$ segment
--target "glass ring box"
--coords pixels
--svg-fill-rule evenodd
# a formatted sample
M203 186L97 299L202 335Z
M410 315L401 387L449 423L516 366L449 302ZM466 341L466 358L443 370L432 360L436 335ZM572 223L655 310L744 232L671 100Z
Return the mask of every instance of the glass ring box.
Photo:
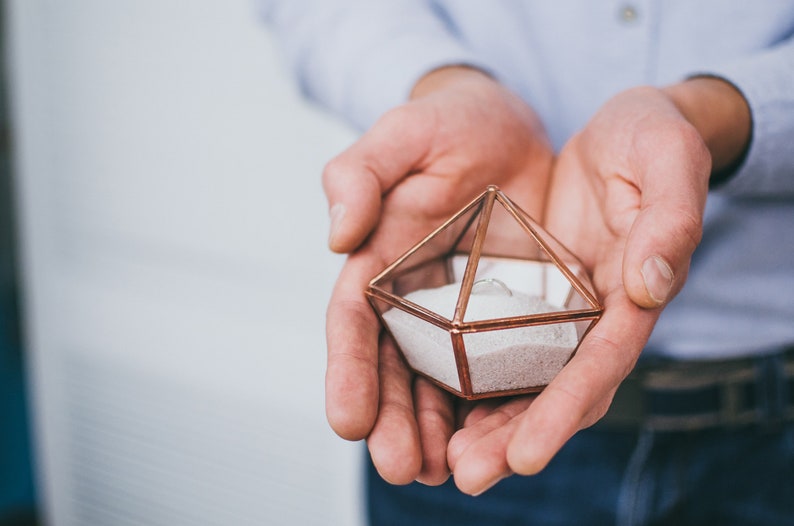
M514 203L497 186L489 186L483 193L373 278L366 291L370 303L411 369L443 388L467 400L539 392L557 375L574 354L583 338L599 319L603 310L584 267L575 256Z

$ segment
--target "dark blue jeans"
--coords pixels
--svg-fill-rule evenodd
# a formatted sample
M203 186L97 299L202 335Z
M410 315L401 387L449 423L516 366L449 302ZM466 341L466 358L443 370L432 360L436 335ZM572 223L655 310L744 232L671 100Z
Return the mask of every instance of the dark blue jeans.
M449 525L453 526L586 525L590 526L609 525L738 525L794 525L794 423L772 427L765 425L737 429L693 432L630 432L594 428L579 432L540 475L529 477L514 476L504 480L479 497L470 497L458 492L451 479L441 487L427 487L416 483L405 486L392 486L382 481L370 463L368 469L368 511L371 525Z

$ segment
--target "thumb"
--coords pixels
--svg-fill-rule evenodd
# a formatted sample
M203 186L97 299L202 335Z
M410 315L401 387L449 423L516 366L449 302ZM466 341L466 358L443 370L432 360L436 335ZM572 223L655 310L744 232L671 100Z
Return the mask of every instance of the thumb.
M670 224L670 214L663 210L655 209L640 212L631 231L627 242L623 265L623 279L625 291L631 300L640 307L651 308L662 306L671 300L683 286L687 276L691 255L696 245L698 227L692 219L682 220L678 216L674 224Z
M327 164L323 172L323 185L329 205L329 213L331 221L329 243L331 250L342 253L354 251L376 226L380 218L383 196L407 175L422 168L431 146L432 131L430 127L434 119L428 119L422 105L418 103L409 103L386 112L358 141Z
M686 281L691 257L702 236L702 220L708 186L708 179L710 171L710 157L701 144L696 143L678 155L662 156L650 164L641 179L641 206L627 238L622 269L624 288L631 300L640 307L653 308L666 304L680 291Z

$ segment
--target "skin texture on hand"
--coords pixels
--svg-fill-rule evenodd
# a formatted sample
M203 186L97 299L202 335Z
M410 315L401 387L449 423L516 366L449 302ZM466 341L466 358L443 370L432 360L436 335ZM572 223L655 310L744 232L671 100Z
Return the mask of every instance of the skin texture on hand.
M416 479L429 484L442 483L452 468L457 486L466 493L479 494L510 473L538 473L575 432L596 422L606 411L618 385L632 369L660 313L684 284L691 256L700 239L703 213L711 168L729 166L740 156L750 135L750 116L743 98L733 87L717 79L696 79L667 89L637 88L617 95L566 145L554 163L540 124L531 109L487 76L465 68L449 68L430 75L414 89L415 100L387 114L353 146L329 163L323 177L332 217L331 248L350 254L335 287L327 314L328 364L326 380L326 406L329 423L342 438L367 439L373 462L386 481L403 484ZM492 182L498 185L584 261L606 310L573 359L539 396L469 403L457 401L420 378L414 378L389 340L379 340L379 324L362 293L369 279Z
M351 252L341 272L328 307L326 325L328 352L326 383L326 411L330 425L342 437L353 440L366 438L376 468L387 481L404 484L418 478L430 484L442 483L448 476L445 447L455 427L453 406L449 396L424 381L414 379L390 342L379 342L380 325L362 293L372 277L483 190L489 184L496 184L517 197L520 205L538 217L542 215L553 152L537 117L520 99L483 73L469 68L448 68L433 73L415 88L412 101L385 114L364 136L328 164L322 176L332 219L329 247L338 252Z

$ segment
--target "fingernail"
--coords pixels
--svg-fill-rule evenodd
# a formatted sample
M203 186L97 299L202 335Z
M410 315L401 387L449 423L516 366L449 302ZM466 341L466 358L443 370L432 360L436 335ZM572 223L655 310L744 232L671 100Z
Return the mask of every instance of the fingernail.
M505 477L500 476L495 479L486 483L485 487L476 493L472 494L473 497L478 497L493 487Z
M341 224L343 216L345 215L345 206L341 203L337 203L332 206L329 211L330 222L329 245L332 245L335 236Z
M668 297L673 284L673 274L672 270L665 260L658 256L651 256L644 261L641 271L646 289L652 300L658 304L664 303Z

